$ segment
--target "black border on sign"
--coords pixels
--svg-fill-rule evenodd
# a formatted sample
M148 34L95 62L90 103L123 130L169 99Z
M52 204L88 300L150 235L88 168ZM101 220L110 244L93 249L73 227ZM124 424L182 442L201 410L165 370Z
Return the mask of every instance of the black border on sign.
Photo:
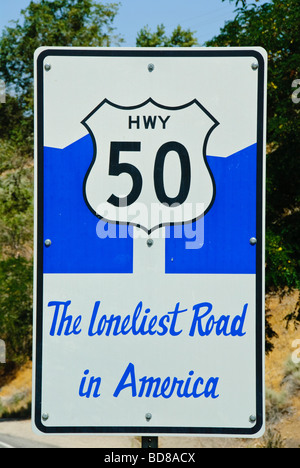
M37 82L36 87L37 101L36 114L35 118L37 123L37 193L36 208L37 212L36 237L36 249L37 253L35 282L36 286L36 337L33 351L35 355L35 398L32 417L37 429L46 434L170 434L190 434L240 436L254 436L262 429L264 422L264 385L263 381L264 343L263 329L264 293L263 289L264 281L264 267L263 263L264 255L264 195L263 191L264 163L264 149L265 89L265 64L263 56L258 50L244 49L235 50L215 49L200 50L186 49L158 49L154 50L144 49L64 49L49 48L41 51L37 58ZM116 427L50 427L42 424L42 367L43 311L43 262L44 240L43 220L44 201L44 59L49 56L86 57L178 57L186 58L195 57L252 57L258 61L258 89L257 150L257 189L256 212L257 229L256 260L256 424L251 428L217 427Z

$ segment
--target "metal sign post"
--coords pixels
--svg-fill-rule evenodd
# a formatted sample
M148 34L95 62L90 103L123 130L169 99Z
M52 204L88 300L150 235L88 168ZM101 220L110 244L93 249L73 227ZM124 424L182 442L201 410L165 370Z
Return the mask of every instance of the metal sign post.
M35 193L36 233L35 240L34 391L33 415L34 429L40 433L131 434L143 436L143 446L158 445L158 435L181 434L257 437L264 432L264 199L266 120L266 52L260 48L192 49L146 49L40 48L35 54L35 148L36 176Z
M158 448L158 437L142 437L142 448Z

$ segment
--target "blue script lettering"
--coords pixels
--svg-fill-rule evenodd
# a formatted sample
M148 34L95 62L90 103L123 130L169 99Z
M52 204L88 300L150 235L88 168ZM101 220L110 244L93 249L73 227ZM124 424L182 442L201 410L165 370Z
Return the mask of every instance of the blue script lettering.
M208 336L214 331L217 336L223 335L226 336L237 336L242 337L247 333L243 331L248 305L249 304L245 304L241 316L237 315L232 320L230 315L223 315L217 319L211 314L213 307L211 303L207 302L203 302L195 305L193 308L194 312L194 316L190 330L189 336L194 336L197 331L201 337Z
M178 301L173 309L164 314L154 315L150 308L145 308L142 301L138 303L133 313L125 315L125 313L116 315L115 314L107 315L101 312L101 301L95 301L91 317L86 331L90 337L105 335L106 336L117 336L121 335L125 336L129 334L134 336L141 335L143 336L150 335L164 336L168 334L174 338L184 333L192 337L196 336L205 337L215 334L216 336L235 337L242 337L247 334L244 330L248 306L247 302L243 307L242 315L222 315L213 313L213 305L209 302L202 302L193 306L193 310L186 315L184 322L181 318L182 314L186 314L189 310L181 307ZM81 327L82 315L74 316L70 313L71 300L63 302L61 301L50 301L47 307L54 307L53 317L50 329L50 336L62 336L79 335L82 331ZM187 319L189 323L187 326Z
M99 398L101 394L100 394L99 390L101 385L101 378L92 376L88 378L88 385L86 385L87 377L83 377L80 384L79 391L79 396L82 397L90 398L91 395L94 388L93 397L94 398ZM84 376L88 376L90 371L88 369L84 371Z
M205 382L203 378L201 377L194 379L194 371L189 372L189 377L185 380L174 377L167 377L164 379L144 376L137 381L134 364L129 363L113 395L116 399L124 389L129 389L132 397L148 397L169 399L173 396L180 398L198 398L202 397L216 399L220 396L217 393L217 386L219 382L219 377L211 377Z
M68 315L67 311L72 301L61 302L57 301L53 301L48 303L48 307L55 307L53 320L50 331L50 336L55 336L53 335L61 336L63 332L64 336L68 336L72 334L77 335L81 333L81 329L79 328L82 318L83 317L79 316L75 319L72 315ZM56 331L57 325L58 327Z
M187 309L180 310L180 303L177 303L174 310L169 312L161 317L160 318L156 315L150 318L151 309L147 308L143 311L143 301L139 302L132 316L128 315L124 317L120 315L113 315L108 316L104 314L100 317L98 316L101 302L97 301L94 306L92 315L88 331L88 336L102 335L111 336L126 335L130 333L134 335L154 335L163 336L168 333L172 336L177 336L181 334L183 330L177 328L177 322L180 314L187 312Z

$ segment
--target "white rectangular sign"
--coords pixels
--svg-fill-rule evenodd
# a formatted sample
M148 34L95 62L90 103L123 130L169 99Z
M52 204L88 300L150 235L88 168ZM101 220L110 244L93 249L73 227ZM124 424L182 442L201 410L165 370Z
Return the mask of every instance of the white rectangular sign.
M257 437L264 431L264 212L266 82L266 52L260 48L222 49L117 49L41 48L35 54L36 78L36 206L34 392L33 417L35 429L42 433L175 434Z

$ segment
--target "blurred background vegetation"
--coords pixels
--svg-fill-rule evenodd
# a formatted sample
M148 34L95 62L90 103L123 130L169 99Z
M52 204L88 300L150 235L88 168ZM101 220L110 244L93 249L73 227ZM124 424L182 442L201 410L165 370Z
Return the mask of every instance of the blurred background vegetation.
M28 7L22 11L23 20L12 23L4 29L0 38L0 79L6 83L6 103L0 103L0 338L6 341L7 349L7 361L21 364L31 357L32 323L32 301L33 213L33 55L36 48L43 45L60 46L101 46L122 45L122 37L117 34L114 28L114 19L118 11L118 3L105 4L92 0L38 0L30 2ZM207 42L205 46L262 46L267 50L269 58L268 100L267 209L266 276L267 292L284 294L293 289L299 289L300 212L299 205L300 105L292 101L292 84L300 75L300 0L272 0L264 4L236 0L236 19L226 23L220 34ZM198 45L194 32L177 27L169 37L163 25L158 25L154 33L146 26L137 33L136 46L141 47L179 46L189 47ZM267 319L267 352L272 349L275 334ZM300 322L299 303L288 318Z

